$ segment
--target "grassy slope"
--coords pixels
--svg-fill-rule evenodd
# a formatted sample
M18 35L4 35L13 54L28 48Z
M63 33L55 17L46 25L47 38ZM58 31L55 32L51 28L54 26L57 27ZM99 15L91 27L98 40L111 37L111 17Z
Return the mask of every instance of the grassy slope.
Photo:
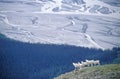
M108 65L105 65L93 67L90 67L84 68L80 70L75 71L75 70L72 71L68 73L60 75L61 76L54 78L57 79L120 79L120 64L112 64Z

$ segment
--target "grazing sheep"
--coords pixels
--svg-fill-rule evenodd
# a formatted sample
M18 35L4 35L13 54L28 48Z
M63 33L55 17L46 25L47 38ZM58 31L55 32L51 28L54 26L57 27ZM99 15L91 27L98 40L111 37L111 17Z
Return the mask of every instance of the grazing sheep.
M79 69L80 67L78 63L73 63L73 64L75 68L75 70Z
M89 67L90 66L94 66L93 62L94 64L94 60L86 60L86 61Z
M99 60L95 60L97 61L94 61L94 66L100 65L100 61Z
M89 63L81 61L81 65L82 63L85 68L86 66L87 68L88 64Z
M81 70L84 66L84 65L79 62L78 63L78 64Z
M73 63L73 64L75 68L75 70L84 68L85 67L97 66L100 65L100 61L98 60L85 60L85 62L81 61L81 64L80 62L76 63Z

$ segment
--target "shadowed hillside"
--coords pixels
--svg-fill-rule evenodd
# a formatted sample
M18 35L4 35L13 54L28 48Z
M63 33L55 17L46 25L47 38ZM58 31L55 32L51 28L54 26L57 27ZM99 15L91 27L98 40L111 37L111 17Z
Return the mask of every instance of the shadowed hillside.
M72 71L74 68L72 64L74 62L82 61L86 59L89 59L100 60L101 65L102 64L115 63L119 63L119 48L115 48L112 50L105 50L105 51L98 49L93 49L78 47L63 45L57 45L39 44L34 44L24 43L13 40L7 39L5 36L1 35L0 36L0 79L53 79L54 77L64 73Z

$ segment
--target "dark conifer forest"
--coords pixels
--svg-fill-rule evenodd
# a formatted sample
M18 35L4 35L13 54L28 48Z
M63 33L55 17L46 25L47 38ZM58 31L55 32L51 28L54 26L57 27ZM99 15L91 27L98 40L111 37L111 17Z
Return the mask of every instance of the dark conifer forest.
M68 72L74 69L74 66L71 64L74 62L79 62L88 59L100 60L101 65L102 64L105 64L120 63L120 48L114 48L111 50L104 50L104 51L100 49L91 49L87 48L70 46L64 45L57 45L39 44L35 44L23 43L18 41L12 40L7 38L2 35L0 35L0 79L52 79L56 76L57 76L66 72Z

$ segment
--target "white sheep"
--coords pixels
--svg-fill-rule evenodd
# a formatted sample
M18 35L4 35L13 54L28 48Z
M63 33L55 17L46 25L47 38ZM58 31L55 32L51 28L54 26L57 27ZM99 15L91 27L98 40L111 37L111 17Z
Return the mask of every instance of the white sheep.
M94 61L96 60L85 60L85 62L81 61L81 63L79 62L77 63L73 63L73 64L75 68L75 70L84 68L85 67L95 66L100 65L100 61L98 60Z
M82 63L78 62L79 67L81 70L84 66Z
M79 64L77 63L73 63L73 64L75 68L75 70L79 69Z
M99 60L95 60L97 61L94 61L94 66L100 65L100 61Z

